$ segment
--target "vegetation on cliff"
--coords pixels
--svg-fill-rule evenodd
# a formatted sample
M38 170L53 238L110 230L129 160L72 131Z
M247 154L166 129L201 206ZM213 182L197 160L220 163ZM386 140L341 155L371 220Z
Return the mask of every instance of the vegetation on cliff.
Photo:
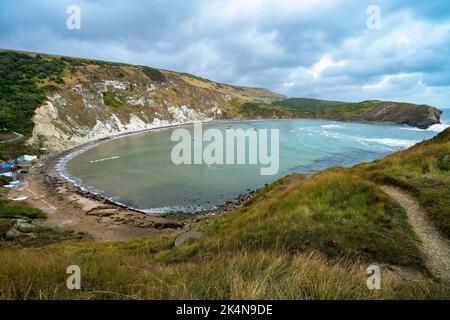
M56 59L48 59L44 58L40 55L33 56L11 52L0 52L0 127L26 134L30 134L34 125L31 119L35 111L46 99L46 94L45 85L52 83L63 83L61 75L66 63Z
M276 117L299 118L307 118L358 122L395 123L408 125L421 128L427 128L432 125L440 123L440 119L441 111L430 106L405 103L381 101L366 101L355 103L299 98L292 98L267 104L255 103L246 105L241 111L248 117L257 117L262 115L267 118L272 116Z
M5 152L0 151L2 158L13 153L16 147L24 146L24 141L28 141L35 147L46 147L58 150L96 137L94 127L110 128L111 132L120 131L126 128L142 128L153 123L178 122L207 119L264 118L315 118L348 121L400 123L424 128L439 122L440 111L431 107L403 103L372 101L352 103L297 98L291 99L264 89L239 87L222 84L188 74L128 64L82 59L61 56L0 50L0 127L23 134L25 138L18 143L1 147ZM36 111L46 101L51 101L54 107L38 120L33 120ZM40 121L37 132L34 121Z

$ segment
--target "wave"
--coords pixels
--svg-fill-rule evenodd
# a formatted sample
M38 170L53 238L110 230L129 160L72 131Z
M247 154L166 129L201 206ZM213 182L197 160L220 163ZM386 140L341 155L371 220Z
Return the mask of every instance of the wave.
M217 206L213 205L207 206L202 205L202 206L195 207L185 206L171 206L155 208L147 209L139 209L138 211L149 214L160 214L162 215L167 214L184 213L188 213L192 214L199 213L211 210L216 210Z
M444 124L436 124L431 126L426 130L436 132L441 132L445 130L450 127L450 125L448 124L442 123Z
M403 139L387 138L366 138L354 136L345 135L327 131L320 132L320 134L326 137L332 138L340 140L355 140L364 144L367 142L371 142L391 147L398 148L408 148L414 145L420 141L416 140Z
M450 127L450 125L448 124L443 123L441 124L437 124L433 125L426 129L415 128L413 127L409 127L399 128L402 130L412 131L427 132L441 132Z
M300 128L296 129L293 129L288 132L293 133L304 131L309 129L307 128Z
M352 137L355 139L359 141L372 142L392 147L397 147L408 148L414 145L420 141L414 140L402 139L382 138L366 138Z
M339 128L343 128L343 126L338 124L331 124L327 125L321 125L322 128L330 129Z
M418 140L403 139L393 138L367 138L349 135L338 133L331 131L324 130L318 133L323 136L328 138L332 138L343 141L347 140L348 141L354 140L364 144L367 146L366 142L371 142L391 147L398 148L408 148L414 145L420 141Z

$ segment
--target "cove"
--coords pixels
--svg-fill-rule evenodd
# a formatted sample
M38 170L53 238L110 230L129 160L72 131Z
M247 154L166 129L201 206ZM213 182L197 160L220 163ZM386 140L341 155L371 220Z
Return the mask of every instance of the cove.
M411 146L418 142L435 136L438 132L430 130L418 130L406 126L345 123L331 121L309 120L266 120L203 124L204 128L212 128L225 132L229 128L246 130L279 129L279 169L277 175L265 176L260 174L260 166L253 164L228 165L224 164L208 164L176 165L171 160L171 152L176 143L170 140L175 128L161 129L122 137L103 142L68 160L63 166L64 175L85 190L101 195L113 201L142 211L158 213L188 212L192 213L214 209L219 205L236 198L241 194L257 189L280 178L295 172L312 173L334 166L349 166L381 158L391 153ZM184 126L191 132L193 137L193 126Z

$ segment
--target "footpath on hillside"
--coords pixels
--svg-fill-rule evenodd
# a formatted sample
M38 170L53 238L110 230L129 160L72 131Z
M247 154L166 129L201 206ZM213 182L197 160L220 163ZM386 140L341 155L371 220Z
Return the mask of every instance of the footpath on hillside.
M426 258L426 265L432 274L443 281L450 283L450 244L448 240L444 238L431 222L426 213L421 207L417 200L407 193L397 188L389 186L381 186L381 189L392 198L398 202L406 211L411 225L422 242L421 248Z

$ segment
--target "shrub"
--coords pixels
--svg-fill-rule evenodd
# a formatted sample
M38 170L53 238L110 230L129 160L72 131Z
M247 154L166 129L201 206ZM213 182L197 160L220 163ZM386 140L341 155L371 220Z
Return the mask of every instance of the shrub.
M25 206L20 204L8 204L4 203L0 203L0 218L19 218L40 219L44 219L48 216L42 210Z

